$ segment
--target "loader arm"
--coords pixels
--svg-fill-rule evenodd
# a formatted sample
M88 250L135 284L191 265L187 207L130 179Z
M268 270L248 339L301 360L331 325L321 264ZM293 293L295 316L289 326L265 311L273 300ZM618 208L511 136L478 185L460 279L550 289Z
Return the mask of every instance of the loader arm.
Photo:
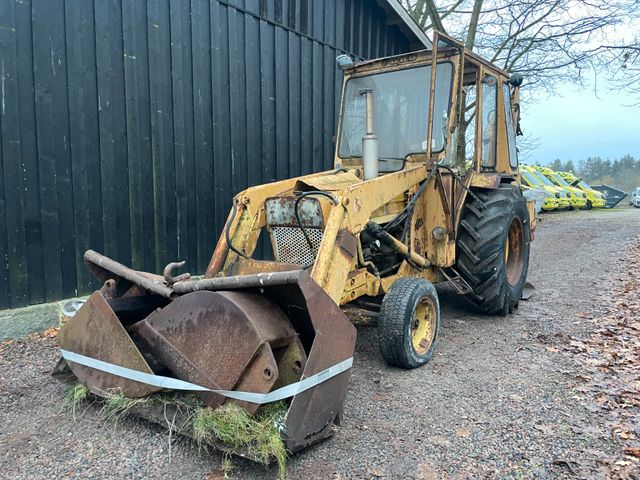
M326 216L322 237L311 271L311 278L339 305L342 301L348 275L353 271L356 261L359 235L371 219L374 212L400 195L419 185L427 176L427 168L423 163L413 167L369 180L359 180L355 170L344 173L326 172L316 175L297 178L247 189L236 196L235 214L230 214L226 227L229 233L229 238L234 248L249 257L255 251L261 230L266 227L265 210L265 200L279 196L286 197L294 194L295 187L308 183L327 185L326 192L335 198L335 206L328 201L323 202L327 207L322 211ZM244 273L258 273L262 271L273 271L274 262L258 261L243 257L229 248L224 233L220 238L206 273L206 277L225 276L240 271ZM378 293L379 279L372 275L369 279L373 284L369 286L369 291ZM328 182L326 177L343 181Z
M371 217L373 212L389 202L397 196L416 186L425 179L427 170L424 164L411 169L401 171L356 184L344 191L341 197L341 205L334 210L340 211L330 218L327 227L332 229L330 235L326 235L321 246L311 274L312 278L321 286L336 303L340 303L347 278L354 265L354 258L344 247L342 243L335 241L340 231L345 230L355 237L360 234Z

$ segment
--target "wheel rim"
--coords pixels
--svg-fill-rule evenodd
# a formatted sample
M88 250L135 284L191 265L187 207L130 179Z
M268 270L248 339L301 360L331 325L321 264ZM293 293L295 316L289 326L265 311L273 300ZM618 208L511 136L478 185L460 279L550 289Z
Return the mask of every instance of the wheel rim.
M411 336L413 349L419 355L424 355L429 349L433 341L435 333L436 315L435 307L433 303L429 298L425 297L418 304L414 312L412 324Z
M523 270L524 258L524 230L523 225L520 219L516 217L512 221L508 233L505 250L505 257L506 275L508 283L512 286L518 285Z

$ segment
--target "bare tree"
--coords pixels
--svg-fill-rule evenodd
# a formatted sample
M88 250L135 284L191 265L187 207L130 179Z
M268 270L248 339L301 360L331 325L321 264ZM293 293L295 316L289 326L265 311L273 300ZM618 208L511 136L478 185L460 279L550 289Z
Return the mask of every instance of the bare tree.
M614 88L628 92L629 96L628 106L636 106L640 105L640 37L636 36L632 40L625 42L619 42L615 44L604 44L597 48L596 50L602 66L611 73L610 80Z
M463 41L465 45L509 72L519 72L525 75L529 92L540 88L550 92L559 84L569 81L580 84L583 80L585 71L595 70L600 71L607 66L603 61L603 46L611 41L616 26L627 23L630 17L637 16L640 5L639 0L617 0L605 2L597 2L590 0L522 0L515 2L507 0L401 0L416 22L426 30L435 27Z
M420 26L426 31L436 28L462 41L466 47L478 53L508 72L520 72L525 78L524 100L530 100L539 92L552 93L558 85L565 83L583 84L587 73L604 73L610 78L615 77L618 84L636 92L640 102L640 44L622 40L615 28L630 24L630 19L638 18L640 0L616 0L605 2L589 0L450 0L401 0L404 6ZM527 137L519 142L521 153L534 148L537 140ZM458 145L465 145L465 131L460 131ZM470 108L463 125L467 126L474 112Z

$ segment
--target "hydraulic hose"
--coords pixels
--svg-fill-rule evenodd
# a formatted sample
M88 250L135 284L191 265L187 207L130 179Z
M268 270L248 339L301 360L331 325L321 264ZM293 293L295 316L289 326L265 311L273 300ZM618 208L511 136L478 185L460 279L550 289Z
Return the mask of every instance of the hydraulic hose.
M249 259L250 257L233 246L231 242L230 235L230 228L233 223L235 218L237 214L237 205L234 201L232 209L231 217L225 228L225 239L229 249L238 255L244 258Z
M312 252L314 247L310 237L303 224L302 223L299 213L299 204L303 198L307 196L314 195L319 195L324 196L330 199L335 206L338 202L334 195L328 192L317 190L302 192L296 200L294 204L294 212L296 220Z
M420 269L429 267L431 264L426 258L410 250L408 246L385 231L381 226L374 222L368 222L365 228L370 235L402 255L411 263L417 265Z

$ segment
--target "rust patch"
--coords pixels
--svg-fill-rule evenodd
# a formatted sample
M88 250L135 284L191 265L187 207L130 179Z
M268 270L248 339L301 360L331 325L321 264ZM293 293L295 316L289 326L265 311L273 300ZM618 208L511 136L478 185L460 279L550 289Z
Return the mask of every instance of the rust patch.
M279 377L275 359L271 349L291 343L296 337L296 333L282 310L262 295L245 292L217 292L203 291L188 294L178 298L163 309L157 311L131 328L132 333L139 335L148 350L180 378L213 389L231 390L239 384L244 390L260 393L269 392ZM226 398L211 392L201 393L204 402L214 407L223 403ZM258 406L253 404L242 404L252 413Z
M87 356L142 372L152 374L152 370L101 293L97 290L89 298L75 316L68 320L61 329L58 335L58 341L61 348L78 354ZM121 391L126 397L134 398L143 397L160 390L159 388L137 382L71 362L67 362L71 370L78 380L98 395L117 389Z
M478 187L483 188L496 189L500 185L501 177L499 174L493 173L483 173L475 172L471 174L471 178L469 184L470 187Z
M249 259L242 259L232 265L228 272L228 274L232 276L256 274L261 273L282 272L301 269L301 265L297 264L272 261Z

